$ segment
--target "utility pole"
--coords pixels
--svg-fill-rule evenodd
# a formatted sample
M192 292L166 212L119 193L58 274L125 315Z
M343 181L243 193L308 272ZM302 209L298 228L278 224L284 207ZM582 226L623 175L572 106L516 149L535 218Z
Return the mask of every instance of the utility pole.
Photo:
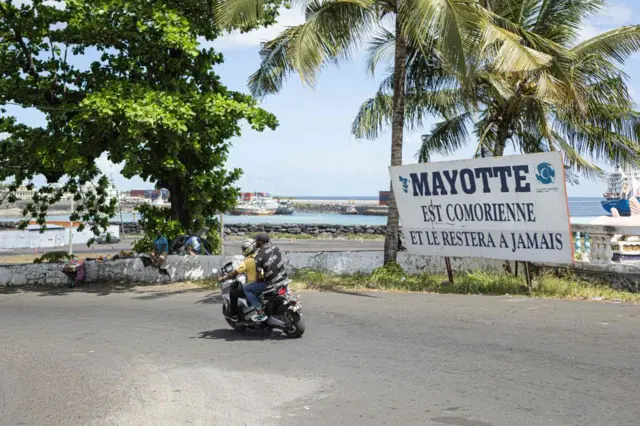
M73 221L71 220L71 216L70 216L69 237L69 245L68 254L70 258L73 254ZM74 197L76 196L72 196L71 199L71 215L73 215L74 211Z
M224 220L223 213L220 213L219 217L220 217L220 244L220 253L223 257L224 255Z

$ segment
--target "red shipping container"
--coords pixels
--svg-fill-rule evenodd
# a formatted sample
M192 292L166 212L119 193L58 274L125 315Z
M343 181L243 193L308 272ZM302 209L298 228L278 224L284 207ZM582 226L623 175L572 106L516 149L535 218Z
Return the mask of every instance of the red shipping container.
M388 206L389 204L391 193L390 191L379 191L379 205L381 205Z

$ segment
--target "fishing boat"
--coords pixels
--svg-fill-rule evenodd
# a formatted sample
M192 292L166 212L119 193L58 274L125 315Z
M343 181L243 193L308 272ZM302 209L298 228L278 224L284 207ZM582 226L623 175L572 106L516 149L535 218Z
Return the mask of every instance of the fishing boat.
M271 198L267 193L243 193L241 196L241 200L238 205L230 214L235 215L253 215L262 216L275 215L279 207L279 203Z
M603 208L610 214L615 207L620 216L629 216L631 212L629 200L632 198L638 198L640 195L640 189L639 185L640 179L640 171L636 171L624 170L619 164L613 173L610 174L607 180L608 185L607 190L603 195L604 199L601 202Z
M281 200L279 201L278 202L278 207L275 214L278 215L292 215L295 211L292 201Z
M364 215L375 216L388 216L389 207L387 206L381 205L383 206L367 206L362 208L362 214Z
M355 205L349 205L343 208L342 214L351 215L357 215L358 213L358 212Z

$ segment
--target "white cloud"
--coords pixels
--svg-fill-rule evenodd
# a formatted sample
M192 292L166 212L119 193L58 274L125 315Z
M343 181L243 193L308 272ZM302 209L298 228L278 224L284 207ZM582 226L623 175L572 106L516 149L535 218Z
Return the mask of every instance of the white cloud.
M304 13L296 9L286 9L282 8L276 24L266 28L262 28L242 34L238 31L231 32L216 40L213 44L215 48L222 49L239 49L259 46L261 42L272 40L279 35L284 30L289 27L298 25L304 23Z
M635 17L634 13L631 9L624 5L610 4L609 6L603 9L596 15L585 21L585 22L579 32L578 41L579 42L592 38L604 32L633 22Z
M627 24L633 21L634 13L630 8L624 5L610 4L599 12L597 16L595 16L591 19L596 25L603 26L619 26Z
M146 189L154 187L150 182L145 182L141 177L136 177L129 179L123 177L121 173L124 165L122 164L114 164L107 158L107 154L103 154L96 160L96 164L101 171L110 178L112 177L116 186L119 190L140 189Z
M409 134L410 135L405 134L404 141L404 146L414 148L418 147L422 145L422 135L428 133L428 130L422 129L421 130L415 133Z
M46 6L51 6L57 9L62 10L66 8L66 5L64 1L60 0L46 0L42 3ZM19 7L23 5L27 5L29 6L33 5L31 0L13 0L13 4L14 6Z

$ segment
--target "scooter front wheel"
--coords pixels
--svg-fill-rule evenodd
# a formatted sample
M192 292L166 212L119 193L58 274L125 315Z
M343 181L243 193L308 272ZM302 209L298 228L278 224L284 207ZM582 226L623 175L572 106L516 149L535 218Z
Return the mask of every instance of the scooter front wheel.
M227 315L228 315L228 311L226 305L223 305L222 311L223 315L224 316L227 323L236 331L240 332L244 331L248 327L244 325L240 325L230 319Z
M230 319L229 318L225 318L225 319L230 326L236 331L238 332L242 332L246 330L247 326L241 325L239 325Z

